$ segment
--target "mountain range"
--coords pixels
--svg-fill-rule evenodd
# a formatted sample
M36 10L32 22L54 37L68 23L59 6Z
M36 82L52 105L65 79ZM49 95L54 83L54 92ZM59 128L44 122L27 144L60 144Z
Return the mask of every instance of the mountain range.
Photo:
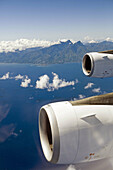
M113 50L113 42L107 41L105 41L97 43L88 43L84 44L80 41L73 43L69 40L65 42L61 42L58 44L52 45L48 47L43 48L41 47L29 48L25 50L21 51L17 50L14 52L4 52L0 53L0 63L30 63L39 65L58 64L64 63L81 62L82 60L82 58L85 53L93 51L98 51Z

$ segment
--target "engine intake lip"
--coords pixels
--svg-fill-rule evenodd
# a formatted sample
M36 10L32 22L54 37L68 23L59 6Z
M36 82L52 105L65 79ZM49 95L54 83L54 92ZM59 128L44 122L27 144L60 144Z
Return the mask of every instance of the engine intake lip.
M94 71L94 61L92 56L90 55L92 54L86 54L83 58L82 64L82 68L83 72L85 75L90 77L90 75L91 77Z
M52 106L47 105L45 106L40 109L39 118L39 129L40 139L42 147L43 152L45 157L49 162L53 163L57 163L59 158L60 150L60 140L58 127L56 118L52 108L50 107Z

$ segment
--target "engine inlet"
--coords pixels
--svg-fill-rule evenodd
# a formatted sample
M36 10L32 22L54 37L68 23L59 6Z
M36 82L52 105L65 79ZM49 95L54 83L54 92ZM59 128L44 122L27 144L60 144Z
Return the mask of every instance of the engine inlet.
M83 57L82 67L83 71L83 72L85 75L90 76L92 75L93 69L93 62L92 57L87 54Z
M58 161L59 155L60 144L59 139L59 133L57 123L53 110L50 108L52 107L46 106L46 108L41 108L39 115L39 129L40 139L42 147L43 152L45 157L49 162L56 163Z

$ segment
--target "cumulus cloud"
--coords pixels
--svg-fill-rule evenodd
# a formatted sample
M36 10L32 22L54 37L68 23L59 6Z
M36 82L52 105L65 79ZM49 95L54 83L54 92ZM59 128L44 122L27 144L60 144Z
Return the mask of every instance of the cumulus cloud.
M19 79L23 79L25 77L19 74L18 75L14 77L10 77L10 73L8 72L0 78L0 80L13 79L18 80Z
M29 87L27 86L31 83L31 79L29 79L27 75L23 75L19 74L17 76L11 77L10 78L10 73L9 72L7 73L0 78L0 80L12 79L15 80L22 80L21 84L19 85L22 87ZM30 87L33 87L33 85L30 85Z
M10 79L9 78L9 72L7 73L0 78L2 80Z
M68 86L72 85L72 86L76 83L73 81L69 81L71 82L67 81L67 83L64 78L64 80L60 79L59 78L57 74L52 72L53 76L54 76L53 81L50 85L49 83L50 88L54 89L52 90L56 89Z
M20 86L25 88L28 87L31 82L31 78L30 80L27 75L26 77L25 75L25 79L22 81Z
M36 88L39 89L44 89L49 87L49 77L46 75L44 75L38 78L40 79L36 81Z
M95 88L91 91L95 93L100 93L101 92L100 88Z
M79 94L79 99L81 99L85 98L85 95Z
M70 81L69 83L69 81L65 81L65 79L61 80L63 79L59 79L59 76L55 73L52 72L53 76L53 80L52 83L49 83L50 77L49 79L48 75L44 75L38 78L40 79L36 81L36 88L39 89L48 89L48 91L53 91L53 90L68 86L72 85L72 86L76 83L74 81Z
M86 89L90 88L95 84L93 83L89 83L83 88Z
M52 72L53 78L52 82L49 82L50 80L49 76L45 74L45 75L39 77L39 80L36 81L36 85L35 88L38 89L47 89L48 91L52 91L56 89L56 90L63 87L70 86L74 86L75 82L76 84L78 83L78 79L77 79L74 81L67 81L64 79L60 79L58 75L57 74ZM25 88L29 86L32 87L34 86L31 84L29 83L31 83L31 79L30 78L29 79L27 75L23 75L19 74L15 76L11 77L10 77L9 73L10 74L9 72L7 73L0 78L0 80L12 79L15 80L22 80L20 86Z
M16 76L15 75L15 80L22 79L25 77L19 74Z

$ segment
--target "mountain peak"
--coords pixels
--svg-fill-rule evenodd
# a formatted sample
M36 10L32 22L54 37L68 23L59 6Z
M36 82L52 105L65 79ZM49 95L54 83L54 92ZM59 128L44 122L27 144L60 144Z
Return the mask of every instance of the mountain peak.
M64 43L64 41L60 41L61 44L68 44L66 45L70 44L74 44L69 40L65 41Z
M84 46L82 45L84 44L80 41L77 41L76 44Z
M74 46L78 47L79 46L84 46L82 42L80 41L78 41L74 43Z

